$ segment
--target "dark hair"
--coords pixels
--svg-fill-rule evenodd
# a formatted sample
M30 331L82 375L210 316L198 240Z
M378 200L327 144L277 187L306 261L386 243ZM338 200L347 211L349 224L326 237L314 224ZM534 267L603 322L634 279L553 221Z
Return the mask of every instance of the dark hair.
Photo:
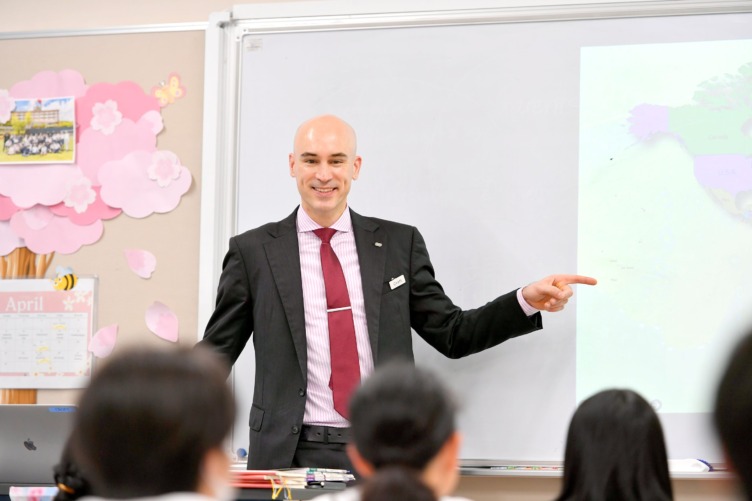
M226 382L227 369L215 354L205 349L198 348L193 350L134 350L115 356L96 374L81 398L71 438L71 451L75 462L79 464L97 496L113 498L126 498L152 496L178 491L195 492L199 485L201 464L208 451L221 447L233 423L235 411L234 399Z
M363 488L360 501L390 501L404 499L408 499L412 501L437 501L436 495L420 478L416 471L402 467L389 466L377 471L368 481Z
M350 419L355 446L362 457L377 469L387 466L404 466L421 471L438 452L455 430L455 418L456 406L445 388L434 375L407 362L391 362L377 369L353 395L350 404Z
M54 466L53 471L55 483L58 488L58 493L54 496L54 501L74 501L82 497L92 495L92 489L88 482L83 476L80 469L71 457L70 448L70 442L67 442L61 455L60 462Z
M736 345L721 379L717 392L714 409L714 421L728 458L731 462L736 473L742 481L743 489L748 499L752 499L752 450L750 446L752 439L752 332L747 335Z
M659 419L650 404L635 391L613 389L600 392L582 402L572 418L568 433L565 454L563 488L557 501L601 500L618 501L638 501L642 500L659 501L673 499L663 433Z

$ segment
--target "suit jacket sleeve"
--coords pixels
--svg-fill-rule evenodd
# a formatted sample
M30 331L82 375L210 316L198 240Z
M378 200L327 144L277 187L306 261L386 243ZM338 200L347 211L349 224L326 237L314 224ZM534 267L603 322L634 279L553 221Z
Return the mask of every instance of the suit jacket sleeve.
M203 339L200 344L208 345L215 350L228 357L229 363L234 364L248 341L253 330L254 324L253 313L251 305L251 292L245 263L235 237L230 239L229 249L224 259L222 272L219 281L215 309L207 325Z
M450 358L458 358L484 350L510 339L542 328L540 312L528 318L519 305L515 290L499 297L479 308L464 311L452 302L436 279L424 240L417 229L413 228L411 252L410 311L410 322L412 327L420 336L441 353Z

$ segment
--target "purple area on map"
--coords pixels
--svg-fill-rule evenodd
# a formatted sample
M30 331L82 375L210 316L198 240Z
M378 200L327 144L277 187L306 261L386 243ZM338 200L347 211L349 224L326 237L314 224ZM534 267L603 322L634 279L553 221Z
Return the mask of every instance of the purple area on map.
M720 154L718 155L702 155L694 157L694 169L695 177L701 185L710 188L720 188L735 196L739 192L752 190L752 157L736 154Z
M644 140L657 133L664 133L669 131L669 107L665 106L648 104L642 104L635 107L631 110L629 120L630 124L629 131L640 140Z

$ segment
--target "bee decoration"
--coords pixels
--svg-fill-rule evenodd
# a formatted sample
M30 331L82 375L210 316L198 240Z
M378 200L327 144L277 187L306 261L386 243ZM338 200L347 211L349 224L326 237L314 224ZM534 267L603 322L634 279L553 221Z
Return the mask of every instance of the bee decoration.
M53 281L53 289L61 291L66 291L70 290L74 288L77 282L77 276L73 272L71 268L67 267L62 267L58 266L56 269L57 273L57 277Z

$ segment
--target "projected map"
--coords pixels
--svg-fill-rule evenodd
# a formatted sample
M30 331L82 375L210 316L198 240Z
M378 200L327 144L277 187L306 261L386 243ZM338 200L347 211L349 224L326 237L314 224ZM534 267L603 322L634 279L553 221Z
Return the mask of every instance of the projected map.
M663 413L708 412L718 372L731 344L750 321L752 266L749 259L752 242L752 40L582 48L581 56L580 165L578 224L578 269L599 278L598 290L578 300L577 369L577 395L579 400L605 387L629 387L641 392Z

